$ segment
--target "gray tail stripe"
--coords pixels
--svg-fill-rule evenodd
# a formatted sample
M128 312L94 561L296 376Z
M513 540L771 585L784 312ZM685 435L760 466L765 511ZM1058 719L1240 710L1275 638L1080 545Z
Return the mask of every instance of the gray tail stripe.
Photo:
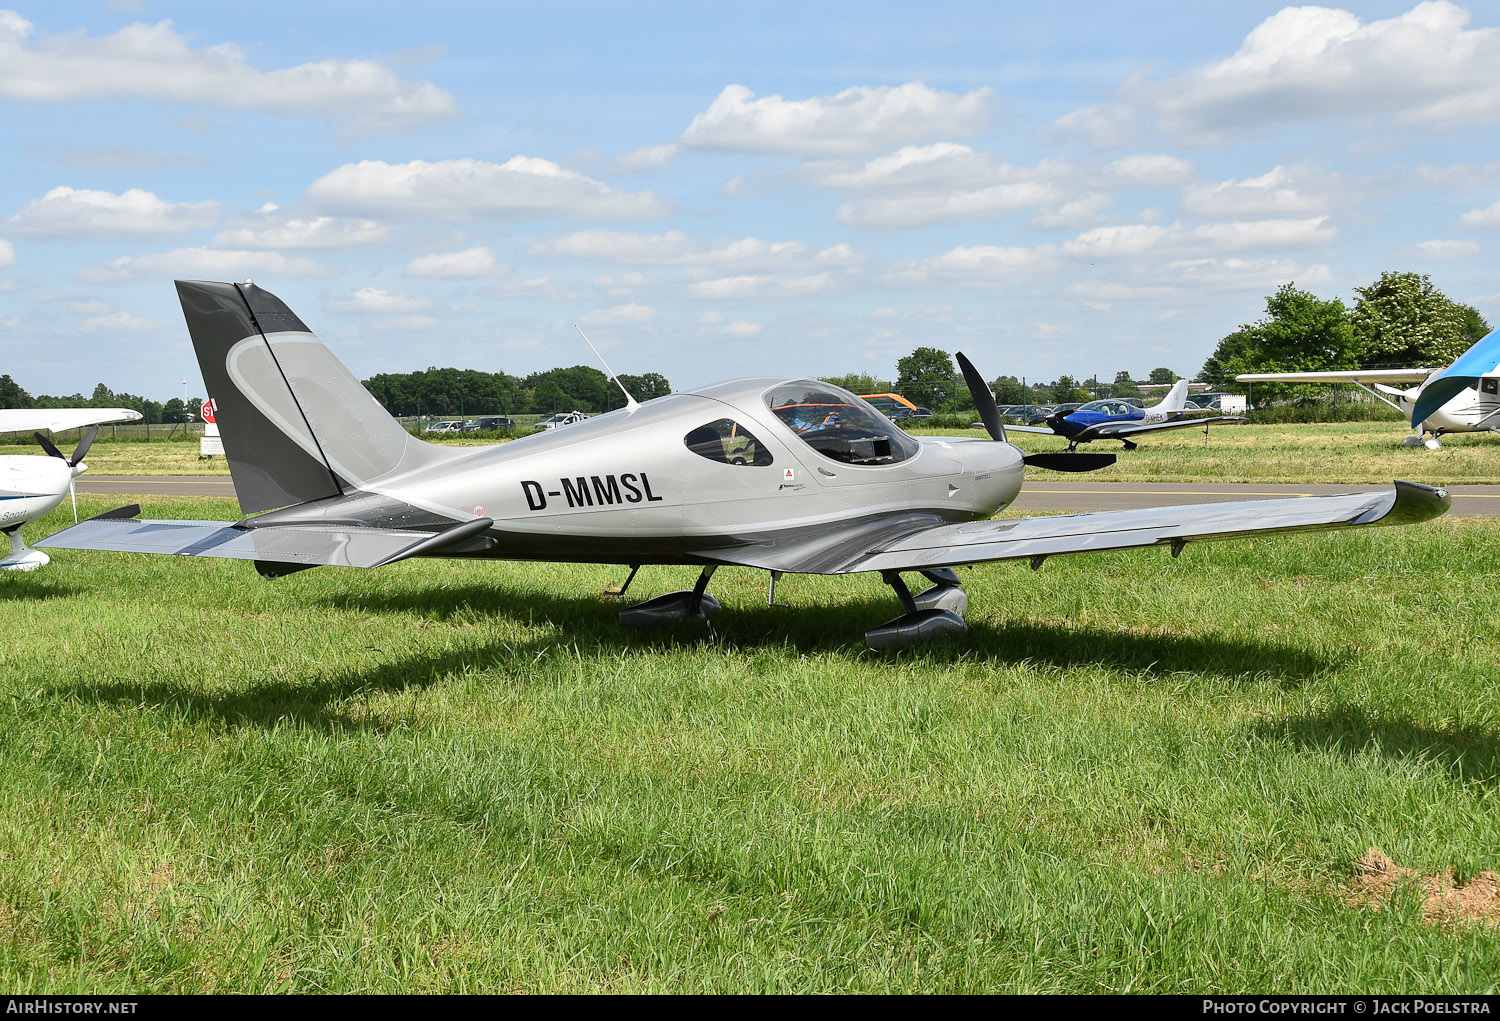
M338 495L342 495L345 491L344 483L333 469L317 435L312 428L295 389L291 384L275 352L274 348L270 343L249 300L240 284L234 283L235 288L241 299L252 324L265 342L267 350L303 421L308 433L318 450L318 454L329 474Z

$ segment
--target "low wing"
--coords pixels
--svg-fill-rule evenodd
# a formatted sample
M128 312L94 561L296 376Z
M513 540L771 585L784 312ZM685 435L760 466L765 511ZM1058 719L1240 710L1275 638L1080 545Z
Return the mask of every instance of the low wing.
M1007 424L1004 429L1008 433L1014 432L1029 433L1048 435L1058 435L1053 429L1045 427L1026 426L1020 425L1011 425Z
M0 433L46 431L57 432L100 424L140 420L143 416L138 412L127 409L108 409L83 408L79 409L10 409L0 410Z
M441 550L444 554L485 548L490 541L476 537L494 523L489 517L460 522L438 532L334 525L288 525L247 528L226 521L139 520L110 513L61 530L31 545L41 548L146 553L238 559L299 567L332 566L372 568Z
M1212 422L1227 421L1246 421L1242 416L1215 416L1211 417L1187 418L1157 423L1103 423L1099 426L1079 434L1079 440L1092 439L1115 438L1124 436L1156 431L1202 426Z
M1006 560L1241 537L1289 531L1316 530L1375 524L1410 524L1442 515L1451 505L1445 490L1398 480L1393 490L1334 496L1249 501L996 520L957 524L939 522L929 515L908 515L858 521L816 535L802 534L750 546L704 552L704 560L795 573L840 574L868 571L913 570Z
M1409 524L1440 516L1451 506L1447 491L1399 480L1390 492L1150 508L945 525L923 530L880 548L870 550L845 567L845 571L908 570L1071 553L1088 552L1241 537L1279 532L1337 528L1373 524Z
M1235 377L1239 382L1256 382L1260 381L1277 382L1331 383L1345 382L1350 383L1372 382L1395 383L1409 383L1422 382L1434 373L1439 372L1440 368L1413 368L1409 369L1383 369L1240 374Z

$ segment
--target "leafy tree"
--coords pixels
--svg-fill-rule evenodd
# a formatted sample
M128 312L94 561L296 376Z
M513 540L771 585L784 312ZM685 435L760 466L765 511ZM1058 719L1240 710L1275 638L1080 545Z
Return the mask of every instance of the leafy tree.
M1433 285L1428 274L1385 272L1370 286L1354 288L1357 296L1350 318L1360 350L1361 367L1391 366L1448 365L1490 329L1476 309L1452 301Z
M33 406L33 398L13 380L9 374L0 375L0 408L9 409L16 409L29 408Z
M821 377L822 381L838 386L857 394L869 394L891 392L892 384L888 381L878 379L869 373L857 372L853 372L840 375Z
M998 404L1018 405L1026 403L1026 395L1022 384L1018 378L1012 375L1003 375L988 383Z
M1141 397L1143 392L1133 380L1129 372L1122 370L1116 374L1113 384L1113 395L1119 397Z
M941 406L951 406L957 381L951 356L942 350L924 346L916 349L910 354L897 361L896 391L914 404L936 409ZM968 392L966 386L958 389Z
M1053 401L1057 403L1086 402L1091 398L1089 392L1078 384L1074 378L1068 375L1061 375L1051 386Z
M181 398L173 397L164 404L162 410L163 420L167 422L184 422L186 413L186 406Z
M1289 283L1267 298L1265 317L1223 338L1205 365L1205 374L1222 380L1246 372L1298 372L1358 368L1359 346L1342 300L1320 298ZM1277 392L1302 394L1319 392L1322 388L1281 384L1266 384Z
M1159 367L1151 370L1147 381L1152 384L1172 384L1179 378L1175 372L1168 368L1164 367Z

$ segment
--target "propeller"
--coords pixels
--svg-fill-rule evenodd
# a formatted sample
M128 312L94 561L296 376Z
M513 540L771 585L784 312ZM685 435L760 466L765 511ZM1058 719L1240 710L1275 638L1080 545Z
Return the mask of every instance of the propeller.
M75 449L71 458L65 456L49 439L39 432L34 432L34 438L48 455L61 459L73 470L69 483L69 490L76 524L78 518L74 478L84 470L83 459L98 435L100 428L96 425L91 427Z
M966 356L959 352L956 358L979 414L991 439L1003 442L1007 441L1003 423L993 396L983 378ZM1100 453L1039 453L1023 456L1024 464L1051 470L1067 472L1084 472L1097 470L1115 464L1116 455Z
M1001 442L1007 441L1003 423L994 397L983 378L966 356L959 352L956 357L977 410L991 438Z

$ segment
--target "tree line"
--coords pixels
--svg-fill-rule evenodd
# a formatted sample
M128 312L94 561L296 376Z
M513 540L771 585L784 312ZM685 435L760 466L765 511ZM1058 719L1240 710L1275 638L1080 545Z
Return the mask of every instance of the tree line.
M507 373L434 367L414 372L376 374L362 383L393 415L419 415L551 414L557 411L601 412L625 406L624 396L612 380L598 369L582 365L539 372L520 378ZM31 395L8 375L0 375L0 408L120 407L138 411L148 424L194 421L201 417L201 398L160 402L127 393L116 393L100 382L88 398L80 393L66 396ZM638 401L643 401L670 393L670 382L658 372L637 375L621 374L620 379Z
M380 373L363 381L363 385L394 415L483 415L550 414L576 410L594 413L625 407L625 399L619 387L603 372L590 366L580 365L532 373L523 378L501 372L435 367L407 373ZM637 375L620 374L620 380L638 402L671 393L670 383L662 374L652 372Z
M1385 272L1369 286L1354 288L1355 300L1349 307L1340 299L1323 299L1288 282L1267 298L1264 316L1223 337L1200 371L1199 378L1229 389L1245 390L1233 381L1236 374L1255 372L1293 372L1446 366L1491 330L1476 308L1449 300L1425 274ZM1255 383L1256 394L1300 394L1314 387Z

